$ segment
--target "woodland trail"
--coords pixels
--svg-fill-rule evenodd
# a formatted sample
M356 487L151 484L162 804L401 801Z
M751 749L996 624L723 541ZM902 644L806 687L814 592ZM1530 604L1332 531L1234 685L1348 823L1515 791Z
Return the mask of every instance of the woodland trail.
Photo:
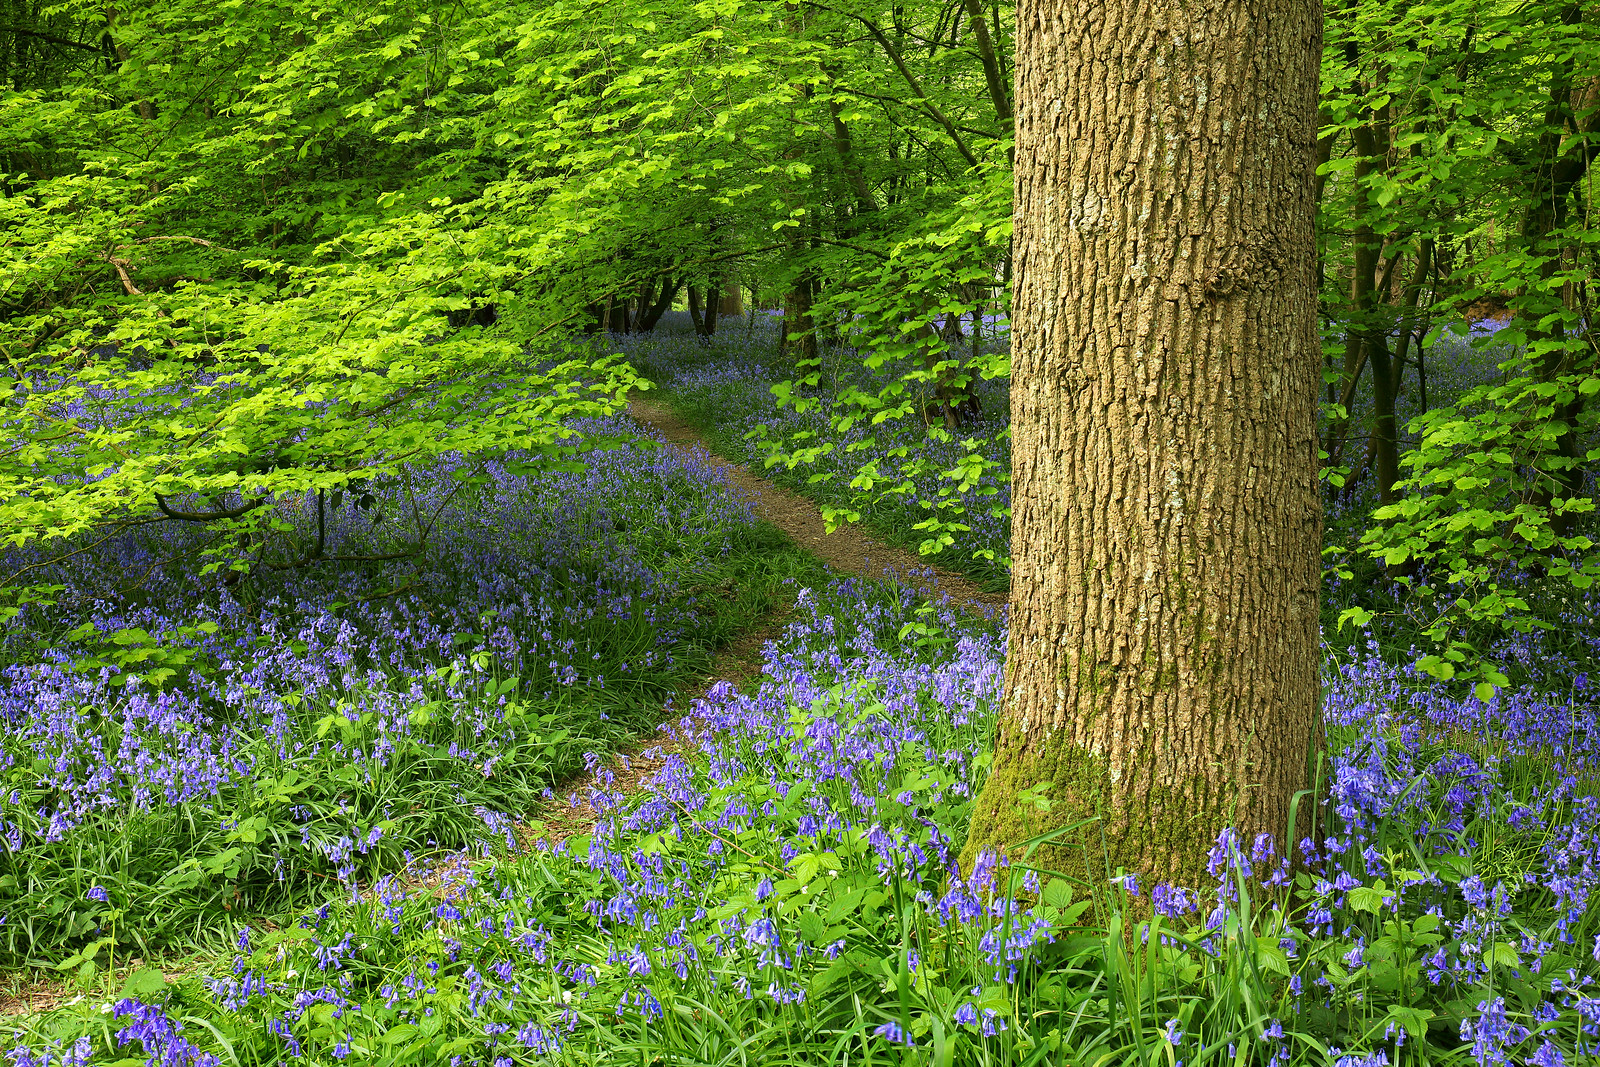
M673 444L688 447L699 446L711 455L713 464L726 471L737 489L755 502L759 516L779 527L800 545L837 570L879 579L888 570L903 584L915 587L935 601L945 594L959 604L982 613L1004 607L1006 595L985 591L956 571L931 566L911 551L876 540L857 525L846 525L828 534L819 506L803 496L776 485L717 454L701 435L661 402L635 395L630 404L629 415Z
M976 614L993 615L1006 605L1005 595L986 591L955 571L931 566L915 554L872 537L854 524L828 532L817 503L776 485L717 454L698 432L663 403L635 395L630 402L629 415L676 447L704 449L714 465L725 471L736 489L754 502L758 516L783 530L794 541L837 571L879 580L887 575L937 601L944 597ZM679 730L674 708L685 710L719 684L741 685L761 675L763 647L781 635L790 609L783 607L718 651L704 680L687 691L676 694L657 733L641 738L602 767L562 784L557 800L532 815L522 828L526 842L543 839L552 844L592 830L600 812L587 800L601 790L631 795L674 754L693 746Z

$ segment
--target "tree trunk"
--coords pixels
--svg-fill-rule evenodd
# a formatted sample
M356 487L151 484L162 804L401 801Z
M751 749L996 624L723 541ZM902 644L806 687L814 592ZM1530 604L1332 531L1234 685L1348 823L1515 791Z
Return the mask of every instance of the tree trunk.
M1420 339L1426 332L1422 327L1421 296L1434 270L1434 239L1425 237L1419 241L1416 268L1403 294L1399 334L1394 358L1395 392L1398 397L1403 390L1405 367L1414 343L1418 350L1416 362L1420 369L1421 352ZM1421 411L1426 413L1425 403Z
M996 116L997 123L1002 130L1008 132L1013 120L1012 108L1007 86L981 9L981 0L964 0L979 57L985 73L985 81Z
M1321 358L1316 319L1312 199L1321 21L1319 0L1222 1L1204 8L1126 0L1021 0L1019 10L1013 383L1013 572L1006 688L991 775L977 801L964 861L986 848L1019 856L1027 839L1098 816L1100 825L1066 832L1035 855L1033 863L1104 881L1108 864L1179 883L1205 884L1207 851L1223 827L1283 839L1319 733L1318 622L1321 523L1314 425ZM1018 795L1041 784L1048 811Z
M878 205L856 157L852 134L842 117L842 110L836 98L830 97L828 104L833 128L832 145L855 198L856 216L843 225L847 236L855 233L862 218L876 215Z
M780 356L788 358L803 366L799 371L802 376L812 370L819 357L817 339L811 315L811 283L809 275L803 275L793 283L784 300L783 333L780 339Z
M686 291L688 309L696 338L702 343L706 343L709 336L705 326L704 317L702 313L701 292L697 286L689 284Z
M708 283L703 317L705 338L709 339L715 334L721 301L722 281L721 277L712 277Z
M1578 249L1562 244L1557 235L1567 224L1569 195L1583 178L1596 148L1592 142L1600 129L1600 110L1591 109L1580 119L1573 114L1573 60L1569 57L1553 71L1538 152L1529 179L1535 194L1523 222L1521 237L1530 255L1541 259L1540 280L1548 286L1559 270L1573 268L1567 257L1577 257ZM1586 471L1579 443L1578 424L1585 406L1585 396L1568 386L1554 405L1548 421L1555 431L1551 451L1538 461L1533 505L1549 512L1550 531L1558 538L1571 537L1574 531L1574 514L1554 508L1557 500L1582 497ZM1542 383L1554 383L1590 365L1592 357L1568 340L1562 321L1550 313L1570 310L1574 300L1570 281L1552 293L1545 306L1526 307L1520 314L1534 320L1526 329L1529 341L1544 348L1533 360L1535 374ZM1580 7L1572 5L1562 11L1562 21L1569 26L1581 21ZM1583 140L1577 151L1564 142L1567 127L1576 126ZM1593 83L1585 87L1585 94L1595 92Z
M1393 503L1395 482L1399 475L1395 403L1398 383L1388 345L1387 324L1378 311L1389 298L1393 263L1383 273L1381 285L1377 280L1382 254L1382 240L1376 233L1371 219L1381 211L1368 188L1366 209L1358 220L1353 245L1355 272L1352 294L1352 312L1354 328L1373 372L1373 421L1369 443L1378 485L1378 505ZM1358 184L1375 170L1385 168L1390 144L1387 104L1352 131L1359 160L1353 173Z
M662 316L670 307L681 285L670 273L662 275L660 292L654 303L642 311L637 327L640 332L652 332Z
M643 323L647 317L653 304L656 293L657 285L654 279L649 279L639 284L638 289L631 303L632 307L631 313L634 330L640 332L645 330Z

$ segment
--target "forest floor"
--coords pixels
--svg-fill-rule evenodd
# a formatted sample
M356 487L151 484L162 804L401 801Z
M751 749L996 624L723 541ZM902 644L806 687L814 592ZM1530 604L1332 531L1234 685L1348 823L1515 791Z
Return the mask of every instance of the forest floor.
M828 531L818 503L773 483L716 453L703 435L661 401L634 396L628 414L677 448L704 450L713 465L726 473L738 492L754 503L759 518L777 527L834 571L880 581L886 578L915 589L935 602L945 599L976 615L992 617L1007 603L1005 595L986 591L956 571L930 565L909 550L876 539L854 524ZM558 783L553 799L524 817L518 837L527 848L543 839L551 845L591 832L602 813L590 801L602 793L632 795L672 757L694 746L681 729L681 717L718 684L741 687L761 677L765 645L781 637L792 612L793 600L786 602L721 648L701 681L668 699L660 726L592 770ZM67 977L34 978L0 991L0 1018L49 1011L82 994ZM135 970L146 961L133 958L124 969Z
M629 415L677 447L703 449L740 492L754 503L759 518L771 523L834 570L876 580L890 576L937 602L944 597L974 613L991 617L1007 603L1005 595L986 591L956 571L932 566L905 549L874 538L853 524L829 532L817 503L771 482L716 453L705 438L663 403L636 395L630 402ZM522 839L528 846L542 839L552 844L590 832L602 813L585 800L602 792L633 794L676 753L685 751L694 744L683 734L673 708L687 710L719 683L739 687L761 676L763 648L781 635L793 605L789 603L770 613L764 620L720 649L703 682L669 700L661 726L595 770L573 778L556 790L558 796L524 823Z
M889 571L900 582L918 589L935 601L947 594L952 600L979 610L998 610L1008 600L1004 594L985 591L957 571L931 566L912 552L875 539L853 524L829 532L817 503L775 484L716 454L701 434L663 403L635 395L630 405L630 415L671 442L686 447L700 446L712 455L714 464L725 470L736 487L755 502L760 517L779 527L797 543L839 571L878 579Z

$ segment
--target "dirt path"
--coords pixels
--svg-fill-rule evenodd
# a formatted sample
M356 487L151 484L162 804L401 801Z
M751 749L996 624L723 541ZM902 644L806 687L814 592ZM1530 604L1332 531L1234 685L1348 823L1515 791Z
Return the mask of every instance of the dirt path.
M891 570L897 579L937 599L941 594L981 612L1005 606L1005 595L985 591L959 573L930 565L908 550L879 541L853 523L828 534L818 505L805 497L774 484L717 455L696 430L657 400L634 396L629 414L673 443L688 446L698 445L711 453L713 463L725 470L740 491L755 501L759 516L784 530L797 543L840 571L876 578Z
M948 595L954 602L987 616L1005 605L1004 595L984 591L962 575L944 568L933 568L910 551L879 541L852 524L829 533L816 503L770 482L716 454L697 431L660 402L635 396L630 405L630 415L675 445L704 448L741 493L754 501L759 516L775 525L836 570L876 579L891 571L897 579L935 598ZM561 785L557 799L535 812L523 826L523 840L529 844L542 839L551 843L591 832L600 814L588 801L599 789L631 795L675 753L693 747L680 733L676 717L669 717L655 734L639 739L625 752L610 759L598 773L585 773ZM785 608L770 614L762 624L738 637L717 653L706 679L689 691L677 694L672 707L681 714L721 681L739 685L761 674L764 644L781 636L789 611Z

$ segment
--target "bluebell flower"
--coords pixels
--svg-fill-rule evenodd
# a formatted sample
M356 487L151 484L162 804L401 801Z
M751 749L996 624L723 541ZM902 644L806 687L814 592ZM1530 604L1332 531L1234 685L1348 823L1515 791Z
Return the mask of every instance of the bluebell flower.
M882 1037L890 1043L907 1047L915 1047L915 1040L909 1035L900 1022L891 1020L880 1025L873 1030L874 1035Z

